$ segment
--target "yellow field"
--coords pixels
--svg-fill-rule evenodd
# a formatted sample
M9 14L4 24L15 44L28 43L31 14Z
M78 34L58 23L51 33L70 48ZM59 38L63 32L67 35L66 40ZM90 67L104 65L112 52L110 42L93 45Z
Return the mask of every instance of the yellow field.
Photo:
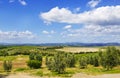
M100 48L96 47L65 47L61 49L55 49L59 51L70 52L76 53L85 52L94 52L99 51Z

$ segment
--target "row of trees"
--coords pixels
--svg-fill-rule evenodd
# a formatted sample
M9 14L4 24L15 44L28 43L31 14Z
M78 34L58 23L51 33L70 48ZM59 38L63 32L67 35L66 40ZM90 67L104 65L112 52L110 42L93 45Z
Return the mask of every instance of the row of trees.
M105 51L101 51L96 55L88 56L84 57L86 56L81 57L79 61L80 67L81 68L86 68L88 64L90 64L96 67L96 66L100 66L100 65L106 69L106 70L110 70L114 67L118 65L120 65L120 51L114 47L107 47Z

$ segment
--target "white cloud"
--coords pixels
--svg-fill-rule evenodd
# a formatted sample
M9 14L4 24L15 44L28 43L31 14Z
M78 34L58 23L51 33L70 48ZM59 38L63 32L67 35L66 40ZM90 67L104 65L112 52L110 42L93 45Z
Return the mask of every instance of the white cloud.
M68 25L63 28L64 29L69 29L73 26L70 25Z
M20 3L25 6L26 4L27 6L27 4L25 0L19 0Z
M49 34L49 32L45 30L43 30L42 33L45 34Z
M5 41L10 40L14 40L12 41L17 40L25 40L23 39L27 40L35 38L35 35L31 32L27 30L22 32L12 31L0 31L0 40L3 41L7 40Z
M41 16L43 20L50 23L51 22L65 23L72 24L83 24L87 25L85 24L100 25L102 26L107 25L120 25L120 21L119 23L120 17L120 7L119 5L117 6L110 6L100 7L96 9L89 11L88 11L81 13L75 14L73 13L69 10L65 8L61 8L61 9L57 7L56 7L52 9L48 12L42 13L40 14L40 18Z
M93 0L89 1L87 5L91 7L92 8L96 7L100 2L102 0Z
M74 29L70 29L69 31L65 31L61 33L62 36L67 38L70 39L72 38L73 41L78 40L80 40L82 42L120 42L119 39L120 41L120 25L116 26L118 25L112 26L98 26L100 25L96 26L92 25L88 25L86 26L82 27L84 28Z
M45 34L50 34L48 35L53 34L56 32L53 30L49 31L43 30L42 33Z
M120 42L119 39L120 41L120 20L119 22L120 18L120 5L116 5L118 6L106 6L93 9L89 11L87 11L80 13L74 13L68 9L66 8L60 8L56 7L51 9L50 11L46 12L40 14L40 18L41 16L42 18L45 22L53 23L51 22L63 23L72 24L76 25L74 24L80 25L80 29L72 29L71 27L69 30L65 30L61 33L62 37L68 37L65 39L69 39L67 41L71 40L76 41L80 40L80 42L98 42L96 41L101 42L99 41L104 42L104 41L107 42ZM70 28L69 27L70 26L66 27L66 28ZM81 27L82 24L82 29Z

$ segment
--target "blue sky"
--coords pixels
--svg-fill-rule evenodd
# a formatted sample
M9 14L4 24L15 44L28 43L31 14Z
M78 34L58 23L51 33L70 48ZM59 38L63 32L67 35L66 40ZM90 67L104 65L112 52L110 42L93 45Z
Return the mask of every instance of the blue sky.
M11 43L47 43L66 42L81 42L88 43L107 42L120 42L120 0L0 0L0 42Z

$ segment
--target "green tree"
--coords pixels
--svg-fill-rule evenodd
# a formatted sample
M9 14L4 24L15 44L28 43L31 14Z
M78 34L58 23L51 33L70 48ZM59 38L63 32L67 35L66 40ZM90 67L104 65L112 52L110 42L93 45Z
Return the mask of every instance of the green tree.
M87 58L85 57L81 57L79 61L80 68L82 69L87 68Z
M48 58L47 56L47 61L46 62L48 63L46 63L49 70L54 71L60 74L60 73L64 73L65 72L66 64L66 60L65 53L61 52L59 52L55 54L53 58Z
M12 67L12 61L8 60L8 62L6 59L3 63L4 70L8 72L11 71Z
M58 52L54 57L54 64L53 65L55 66L54 70L59 73L64 73L65 72L66 64L65 54L61 52Z
M38 53L31 53L29 56L29 62L28 60L27 65L31 68L38 69L36 68L41 68L42 62L42 55Z
M35 58L35 53L30 53L29 58L30 60L34 60Z
M42 61L42 55L38 53L37 55L36 53L36 60L41 61Z
M93 64L95 67L99 66L99 59L97 55L94 55L93 58Z
M76 62L74 54L67 54L66 61L67 66L70 67L75 67L75 64Z
M27 65L31 68L36 69L41 68L42 62L37 60L29 60L27 63Z
M100 63L106 70L110 70L114 67L118 65L119 61L119 57L118 50L114 47L107 47L105 52L100 52L99 55L100 59Z

